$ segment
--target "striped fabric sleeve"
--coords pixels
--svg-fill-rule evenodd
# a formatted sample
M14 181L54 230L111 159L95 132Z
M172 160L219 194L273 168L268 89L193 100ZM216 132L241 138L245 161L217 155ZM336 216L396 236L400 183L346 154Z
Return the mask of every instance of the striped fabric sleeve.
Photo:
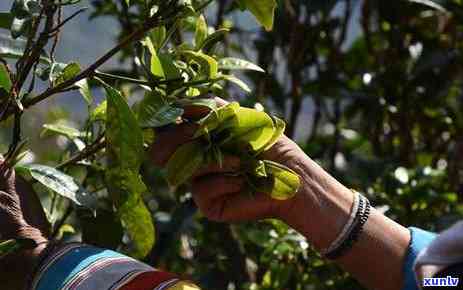
M123 290L201 290L193 284L186 281L182 281L174 277L167 273L151 272L137 274L137 278L127 283L120 289Z
M31 290L88 290L92 289L105 290L189 290L199 290L199 288L189 283L180 280L176 275L165 272L159 271L141 262L116 252L87 245L75 243L71 243L64 246L47 257L40 267L32 282Z

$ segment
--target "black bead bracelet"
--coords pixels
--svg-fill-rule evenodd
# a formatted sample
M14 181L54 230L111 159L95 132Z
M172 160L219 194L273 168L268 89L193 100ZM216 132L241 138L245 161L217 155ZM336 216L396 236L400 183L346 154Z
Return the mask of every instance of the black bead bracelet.
M364 196L359 194L361 199L359 200L357 213L354 219L352 229L343 242L336 248L329 252L324 255L327 258L332 260L338 258L342 256L351 249L354 244L358 239L363 230L363 228L368 219L370 213L371 207L369 200Z

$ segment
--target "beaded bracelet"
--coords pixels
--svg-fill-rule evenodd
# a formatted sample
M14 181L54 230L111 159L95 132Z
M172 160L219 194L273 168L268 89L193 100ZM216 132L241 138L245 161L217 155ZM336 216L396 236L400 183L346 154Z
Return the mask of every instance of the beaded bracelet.
M321 250L320 252L323 256L330 252L339 247L342 242L343 242L347 235L352 229L355 224L354 222L356 216L359 209L359 204L360 200L359 195L357 192L353 191L354 195L353 203L351 209L348 221L346 223L343 228L341 232L333 242L326 248Z
M335 259L340 257L350 250L354 244L358 239L363 230L363 227L367 221L370 213L371 206L369 200L361 194L356 193L359 197L359 201L354 220L350 229L341 240L336 247L325 253L324 252L324 256L329 259Z

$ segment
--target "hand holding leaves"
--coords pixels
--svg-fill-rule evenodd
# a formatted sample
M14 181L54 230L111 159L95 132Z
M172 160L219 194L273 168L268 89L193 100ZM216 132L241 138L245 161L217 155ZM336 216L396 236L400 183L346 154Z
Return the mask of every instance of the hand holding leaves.
M259 160L257 156L261 153L271 148L283 134L285 123L276 117L272 118L267 113L247 108L240 107L238 103L231 103L211 112L198 122L199 128L194 136L195 140L180 147L171 158L167 164L167 171L168 181L173 185L178 185L185 182L200 167L204 161L222 163L222 151L239 156L243 161L244 168L242 174L247 178L249 185L253 190L267 192L272 198L285 199L292 197L297 191L300 184L299 179L293 171L280 164ZM180 165L183 170L177 170Z
M17 176L12 168L4 161L2 156L0 156L0 271L2 274L0 277L0 283L3 289L7 289L16 290L25 289L26 276L30 275L36 265L41 250L43 250L43 246L37 246L38 243L45 242L49 235L50 227L37 196L31 185L21 178Z
M299 175L285 165L278 163L283 160L259 160L262 155L272 158L272 153L268 151L279 140L288 140L282 137L284 129L284 122L276 118L272 118L265 113L250 109L241 107L236 103L232 103L210 112L204 117L204 110L195 110L185 107L185 113L183 117L190 120L200 120L195 123L188 122L177 125L174 129L162 130L158 133L152 148L152 156L155 163L162 166L166 165L168 182L172 185L180 185L188 180L192 180L192 188L196 202L203 212L210 218L216 220L236 221L269 217L277 215L277 208L286 204L285 200L289 199L298 191L300 184ZM295 152L297 145L290 143Z

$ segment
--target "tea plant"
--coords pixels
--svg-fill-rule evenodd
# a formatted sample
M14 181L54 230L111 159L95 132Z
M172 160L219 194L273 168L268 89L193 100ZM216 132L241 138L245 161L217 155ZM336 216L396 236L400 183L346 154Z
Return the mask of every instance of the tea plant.
M299 186L299 178L294 172L280 164L258 158L259 154L269 149L283 133L286 124L281 120L253 109L242 108L236 102L219 108L208 95L225 96L224 82L231 82L249 93L250 88L231 72L238 70L250 70L265 72L259 66L242 59L221 56L215 53L215 49L229 32L227 28L212 29L201 12L213 1L125 1L126 9L135 9L143 15L138 28L87 68L82 68L78 62L64 63L57 61L54 55L62 27L84 10L78 10L66 19L62 19L62 10L81 1L15 0L10 12L1 13L1 27L11 30L10 37L3 36L0 54L0 90L2 103L1 120L14 119L12 144L5 156L8 166L15 166L25 154L26 142L21 133L21 118L30 108L46 99L70 90L78 90L90 107L85 129L81 131L61 124L44 124L45 134L59 134L82 146L76 154L56 167L34 164L16 166L17 171L31 177L54 192L70 200L80 207L85 207L94 212L99 210L99 202L113 205L130 241L130 254L141 259L148 254L155 241L155 232L151 215L142 198L147 189L139 174L145 156L144 151L156 136L153 129L181 121L198 123L199 128L193 141L180 147L167 164L167 179L171 186L179 186L186 182L199 167L209 162L221 163L224 152L237 154L247 161L243 174L247 177L250 190L262 190L277 199L286 199L295 194ZM140 73L138 79L100 72L99 67L129 45L136 51L136 64ZM253 1L239 0L239 7L249 10L266 29L272 29L276 0ZM130 83L138 94L144 94L142 100L130 106L126 95L108 83L120 80ZM80 183L64 172L76 163L88 167L88 176ZM96 167L103 178L99 180L110 194L107 201L94 190L99 186L88 181ZM171 39L176 32L188 29L194 27L193 40L171 45ZM210 112L205 116L191 121L183 116L186 106L202 108ZM91 88L102 87L106 93L106 100L94 109L90 110L93 100ZM36 78L48 82L49 87L40 93L35 94Z

